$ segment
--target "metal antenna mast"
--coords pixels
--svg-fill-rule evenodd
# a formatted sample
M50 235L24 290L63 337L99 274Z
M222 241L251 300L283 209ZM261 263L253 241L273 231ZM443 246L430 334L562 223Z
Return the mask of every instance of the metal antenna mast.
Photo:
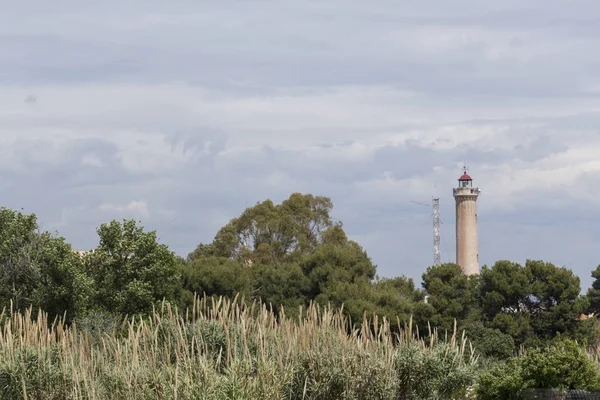
M437 266L441 264L440 257L440 219L439 198L433 198L432 204L433 214L433 230L434 236L433 240L434 248L434 265ZM428 206L430 206L430 204L414 201L410 201L413 203Z
M440 215L439 202L439 198L433 198L432 206L433 210L433 220L434 242L434 266L437 266L441 264L440 257Z

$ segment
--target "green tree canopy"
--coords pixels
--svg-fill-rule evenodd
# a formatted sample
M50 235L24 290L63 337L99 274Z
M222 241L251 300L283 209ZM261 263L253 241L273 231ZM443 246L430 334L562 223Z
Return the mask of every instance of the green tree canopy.
M279 205L275 205L271 200L266 200L247 209L238 217L234 218L226 225L220 229L210 245L201 244L189 257L193 258L210 255L234 259L247 263L254 263L267 264L276 262L296 260L302 255L306 255L315 250L322 241L324 232L337 224L333 223L329 214L333 206L330 198L306 194L294 193Z
M232 295L240 293L253 300L259 299L272 305L276 310L282 305L290 315L301 305L306 306L311 300L321 304L344 305L351 315L362 320L363 312L384 312L395 320L391 307L402 305L402 315L408 315L412 310L412 302L415 297L414 283L400 280L372 284L377 269L360 244L348 239L341 222L334 223L330 215L333 205L329 198L306 194L294 193L279 205L267 200L245 210L241 216L234 218L218 231L212 243L199 245L188 257L183 272L184 287L190 292L203 292L216 295Z
M541 340L552 338L557 333L575 334L580 324L578 317L586 306L586 300L580 296L579 278L569 269L556 267L555 265L541 261L527 260L525 266L507 261L498 261L490 268L484 266L481 273L479 293L482 311L482 316L488 327L495 328L512 336L518 345L533 338Z
M153 306L164 299L173 300L180 282L177 256L170 251L166 245L158 243L155 231L144 232L143 226L138 226L134 220L123 220L123 224L113 219L110 223L102 224L97 230L100 241L98 247L84 258L87 273L91 276L94 281L96 290L94 297L95 303L99 308L106 311L129 315L149 312Z
M598 265L595 270L592 271L591 275L594 279L592 283L592 286L588 289L587 294L589 305L588 312L600 313L600 265Z
M12 309L22 311L26 308L42 309L49 313L51 317L63 315L66 311L69 319L85 305L90 286L82 272L79 254L72 251L70 245L65 242L64 238L52 236L49 232L39 232L36 214L26 214L5 208L0 208L0 308L7 307L12 303Z
M455 319L459 322L465 320L473 314L477 314L478 310L476 299L477 278L472 276L468 276L463 273L459 265L452 263L448 263L429 267L422 277L424 279L422 284L428 296L428 303L432 308L433 312L429 315L431 320L419 320L420 325L426 325L428 321L434 326L446 330L452 330Z
M536 335L541 338L551 338L557 333L571 332L578 322L578 318L587 306L586 300L580 296L580 279L570 270L564 267L557 267L553 264L540 261L527 260L525 267L530 275L530 294L523 300L531 317L532 326Z
M481 271L479 293L483 319L488 327L498 329L504 333L508 334L518 343L522 343L532 332L529 315L525 302L531 292L530 284L532 280L531 271L517 263L502 260L495 263L491 268L483 266Z

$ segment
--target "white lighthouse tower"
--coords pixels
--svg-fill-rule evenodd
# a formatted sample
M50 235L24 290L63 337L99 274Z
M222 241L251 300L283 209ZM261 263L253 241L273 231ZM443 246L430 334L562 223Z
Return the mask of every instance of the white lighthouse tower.
M456 203L456 264L460 265L463 271L466 275L479 274L478 236L477 205L476 201L481 192L479 188L473 186L473 181L467 172L467 168L465 165L463 174L458 180L458 187L453 189L453 193Z

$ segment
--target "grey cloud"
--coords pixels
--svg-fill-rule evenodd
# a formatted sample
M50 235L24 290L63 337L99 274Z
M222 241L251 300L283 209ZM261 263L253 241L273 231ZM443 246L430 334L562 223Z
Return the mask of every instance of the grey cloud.
M222 132L209 128L196 128L183 131L178 131L171 135L168 135L165 140L173 149L178 146L182 146L184 155L188 153L204 159L208 158L213 159L220 152L226 149L227 139L227 135Z
M27 94L39 95L38 114L25 114L18 108L2 108L1 119L8 130L25 135L32 129L69 131L81 140L62 142L52 134L37 143L25 140L8 143L14 164L3 163L1 186L4 205L37 213L44 225L58 231L78 248L87 249L96 245L95 227L103 221L133 215L99 208L103 203L121 208L133 201L146 201L150 215L142 222L180 255L185 255L200 242L211 241L219 227L251 205L268 197L279 202L296 190L330 196L335 203L334 217L342 220L350 236L363 244L384 277L405 274L417 279L431 262L432 232L430 210L409 201L429 201L423 190L407 186L381 192L361 186L390 174L397 180L417 178L424 186L437 184L442 206L442 259L453 261L454 209L451 189L460 173L458 163L467 160L483 192L479 206L481 261L488 265L499 259L541 258L571 267L589 285L589 271L598 263L593 242L600 217L592 194L599 177L595 171L580 174L576 182L591 195L583 201L561 186L519 192L515 208L501 208L485 194L497 183L478 178L498 170L514 172L513 163L532 167L549 156L567 153L573 142L584 143L598 135L598 101L597 45L600 29L591 16L600 11L600 3L584 1L567 8L558 0L528 2L428 1L401 5L387 0L374 4L333 1L314 2L224 1L212 4L183 0L175 4L157 0L85 3L70 0L59 4L39 1L17 2L8 13L0 12L1 88L18 88L12 102L0 97L9 106L20 104ZM311 92L317 100L327 89L346 85L382 87L416 92L421 96L406 100L382 98L373 104L365 97L365 115L388 109L380 125L399 135L448 128L448 139L437 134L437 143L409 139L404 145L375 148L375 129L354 127L354 108L348 109L347 123L320 129L295 118L282 97ZM210 94L202 93L203 103L189 104L200 94L173 97L148 103L149 90L131 100L130 107L109 107L120 91L103 93L86 109L70 112L71 96L61 105L55 97L39 94L49 85L67 88L109 83L114 87L143 83L169 85L175 82L198 90L213 89ZM211 112L200 108L225 98L249 100L249 122L198 121ZM141 149L131 161L165 157L164 168L132 170L124 165L123 152L137 145ZM482 129L504 127L499 133L449 147L461 127ZM239 139L270 125L255 116L263 113L281 123L258 139ZM414 104L426 110L407 122L392 114ZM224 104L219 110L227 116L243 110L243 105ZM302 135L320 136L321 146L306 147ZM272 144L274 136L291 135L286 149ZM352 155L357 136L369 148L364 154ZM149 132L132 145L122 139L130 133ZM336 107L344 107L343 99L331 97ZM104 132L107 139L86 138ZM360 117L356 126L366 126Z
M560 24L556 22L555 6L522 8L505 5L505 9L466 2L464 7L442 7L443 2L430 2L428 7L404 7L385 1L377 8L351 6L341 7L339 2L300 6L291 2L267 3L228 2L226 6L202 6L182 2L177 11L156 3L139 8L120 6L114 9L107 4L96 11L82 9L75 19L64 17L66 26L59 29L47 27L48 32L35 35L5 35L3 42L11 50L5 60L5 82L45 81L66 83L120 81L168 82L176 79L231 90L262 90L269 87L309 86L329 86L349 84L384 84L428 93L449 94L491 94L517 96L569 96L582 94L581 87L597 73L579 68L582 63L598 62L595 52L580 52L581 47L592 44L596 37L564 36L564 30L579 27L579 20L561 13ZM463 36L468 39L442 51L421 50L411 29L415 27L431 30L461 27L482 29L500 37L496 39ZM537 51L538 46L528 35L534 29L549 37L546 50L526 62L516 60L509 54L496 60L486 59L484 53L497 45L526 47L524 51ZM86 23L88 30L78 39L67 37ZM141 25L138 29L125 29L124 18L130 18L132 26ZM27 21L28 13L22 11L21 17ZM61 12L55 8L52 13L61 17ZM92 12L97 13L98 20L91 19ZM515 34L502 36L512 29ZM501 40L498 44L486 40Z
M366 181L385 172L391 172L396 180L429 175L435 167L452 165L463 160L474 165L501 165L508 160L534 162L551 154L565 151L569 148L560 137L546 135L540 132L540 136L527 145L517 144L511 149L501 149L482 150L475 145L454 149L441 151L429 146L424 146L413 140L407 141L403 147L388 145L376 150L373 154L362 159L338 159L330 160L325 157L315 161L315 156L303 150L277 150L265 145L260 151L245 153L243 157L230 160L227 165L231 168L235 165L254 174L268 174L275 167L293 176L302 176L306 179L322 179L340 184L350 184L354 182ZM323 145L318 147L324 150L343 152L354 144Z
M335 206L333 216L344 221L347 232L363 245L379 266L378 273L383 276L407 275L419 281L424 268L431 263L431 221L429 208L413 204L409 200L428 201L420 198L415 199L410 192L376 205L352 198L361 195L333 174L329 174L327 160L313 161L312 170L323 172L319 179L299 169L286 169L293 154L266 148L260 157L238 159L239 167L200 169L193 168L143 179L133 176L126 179L128 173L116 162L114 147L100 141L79 141L68 154L40 180L42 163L27 172L5 177L4 184L11 184L14 190L5 200L9 205L36 212L47 227L54 227L78 248L85 249L95 246L95 228L101 223L124 215L97 211L100 203L125 204L133 199L148 200L150 217L142 223L148 228L157 230L162 240L183 257L200 242L210 242L218 228L256 202L269 198L279 202L295 190L332 196ZM491 264L498 259L509 258L524 262L524 258L541 258L571 267L589 284L587 276L595 261L592 252L578 254L568 251L574 247L573 239L593 232L590 215L598 217L593 209L583 207L579 210L558 209L543 203L522 207L515 212L500 214L487 207L485 195L480 200L480 227L482 263ZM395 155L392 149L386 149L388 155L384 165L390 167L394 158L402 161L399 172L409 169L408 177L419 173L414 166L431 167L436 154L410 147ZM453 261L453 202L450 183L442 192L443 249L442 256L445 261ZM352 167L363 174L365 179L378 177L385 168L366 160L362 163L339 164L337 168ZM280 186L271 187L264 182L269 173L278 170L286 171L293 180ZM80 157L92 150L107 166L100 168L81 168ZM91 186L79 188L58 182L89 181ZM44 203L29 194L33 191L44 194ZM484 191L487 183L478 181ZM161 209L169 212L160 214Z

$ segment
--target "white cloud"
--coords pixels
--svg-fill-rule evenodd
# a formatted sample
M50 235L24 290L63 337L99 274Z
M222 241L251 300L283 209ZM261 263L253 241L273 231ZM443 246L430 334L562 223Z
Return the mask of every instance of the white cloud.
M452 251L452 192L463 161L468 161L477 184L483 189L480 205L483 262L490 263L497 257L550 256L573 261L575 270L584 277L596 263L595 249L584 240L589 225L577 213L596 219L600 192L593 180L599 178L600 106L597 46L600 30L591 17L600 5L587 0L567 8L558 0L528 2L428 1L401 5L389 0L372 4L334 0L315 2L226 1L212 4L183 0L173 3L155 0L88 3L70 1L68 8L31 0L0 13L0 61L4 67L0 79L0 165L6 205L25 206L82 248L94 245L96 225L117 215L141 218L183 256L199 242L211 240L217 229L247 206L267 198L280 200L296 190L331 196L350 236L363 242L384 276L406 273L417 279L430 260L431 225L426 210L414 210L409 200L427 201L435 191L442 199L445 240ZM555 249L562 245L578 251L562 258ZM33 94L36 106L23 101Z
M113 212L122 213L133 215L137 217L143 217L147 218L150 216L148 206L145 201L138 201L134 200L129 203L125 205L107 204L101 204L99 207L100 210Z
M100 167L104 166L104 164L100 158L94 154L87 154L82 157L81 162L82 165L87 166Z

